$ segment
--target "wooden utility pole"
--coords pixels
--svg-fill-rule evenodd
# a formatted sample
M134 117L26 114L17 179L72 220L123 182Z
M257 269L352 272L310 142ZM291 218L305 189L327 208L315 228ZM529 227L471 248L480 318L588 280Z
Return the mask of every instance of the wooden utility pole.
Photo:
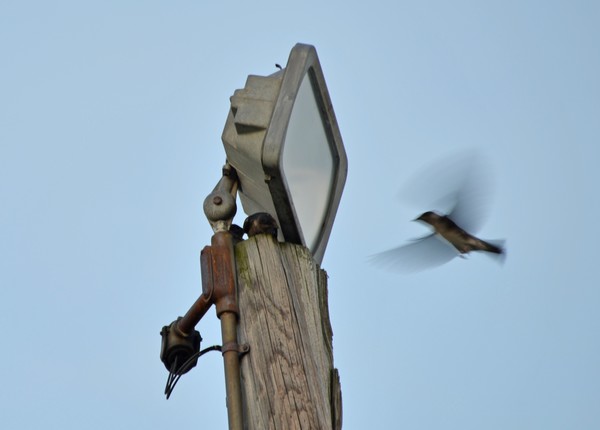
M250 351L241 359L241 377L244 426L245 430L342 429L342 410L341 391L338 372L333 365L332 332L329 316L327 294L327 275L314 261L308 248L289 243L278 243L271 235L259 234L237 244L235 250L238 286L238 301L240 312L237 343L250 345Z

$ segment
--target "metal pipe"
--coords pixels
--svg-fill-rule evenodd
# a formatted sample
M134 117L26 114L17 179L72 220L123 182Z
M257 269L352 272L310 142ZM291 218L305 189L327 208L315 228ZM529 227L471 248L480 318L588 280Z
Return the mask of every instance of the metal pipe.
M232 235L227 231L216 231L211 240L211 248L213 292L217 315L221 321L222 343L222 351L224 363L229 430L243 430L243 419L240 374L240 349L237 337L237 323L239 312L237 304L237 299L235 259Z
M231 312L224 312L220 315L223 349L223 355L226 386L227 409L228 415L229 430L243 430L243 422L242 403L240 373L240 368L239 351L237 341L237 317L235 313Z
M177 328L183 333L187 335L193 331L199 322L206 313L212 304L212 299L210 295L202 294L194 303L183 317L179 320L177 324Z
M202 294L194 303L187 312L178 322L177 326L180 331L186 334L191 333L199 322L214 303L214 299L213 264L211 246L207 246L202 250L200 258L202 279Z

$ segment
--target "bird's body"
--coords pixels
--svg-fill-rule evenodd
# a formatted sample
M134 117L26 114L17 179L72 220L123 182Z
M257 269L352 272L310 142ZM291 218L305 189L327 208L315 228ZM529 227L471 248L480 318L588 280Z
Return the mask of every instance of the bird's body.
M420 216L416 220L421 221L433 227L434 231L452 245L461 254L467 254L472 251L484 251L499 254L503 253L502 248L480 239L470 234L457 225L454 221L447 216L438 214L429 210Z

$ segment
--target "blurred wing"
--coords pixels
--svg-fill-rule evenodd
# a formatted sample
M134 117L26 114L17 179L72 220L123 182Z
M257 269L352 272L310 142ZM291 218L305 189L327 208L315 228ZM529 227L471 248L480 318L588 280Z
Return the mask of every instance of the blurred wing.
M481 228L489 213L492 188L490 178L490 166L480 157L473 155L464 159L464 164L462 172L462 181L458 184L455 194L455 204L447 214L455 223L465 230L473 234L478 232Z
M489 211L491 184L489 180L490 175L490 168L483 158L474 151L466 151L453 156L446 157L419 170L401 191L400 196L403 200L417 208L416 215L430 210L447 215L459 226L470 233L476 233L481 227L486 218Z
M448 262L458 255L457 251L448 243L438 238L434 233L425 237L415 240L411 243L376 254L371 257L371 262L381 267L406 273L416 272L442 265Z

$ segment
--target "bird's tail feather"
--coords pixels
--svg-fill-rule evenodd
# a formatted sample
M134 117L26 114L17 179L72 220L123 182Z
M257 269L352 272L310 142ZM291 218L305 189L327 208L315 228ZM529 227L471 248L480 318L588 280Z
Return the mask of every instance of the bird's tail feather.
M484 243L488 248L485 254L502 264L503 264L506 258L506 240L502 239L498 240L492 240L484 241Z

